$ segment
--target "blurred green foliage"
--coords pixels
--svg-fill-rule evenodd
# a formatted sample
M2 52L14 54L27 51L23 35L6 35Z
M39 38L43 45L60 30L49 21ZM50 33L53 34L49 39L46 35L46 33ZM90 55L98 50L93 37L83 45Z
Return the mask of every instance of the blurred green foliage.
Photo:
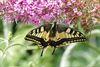
M0 67L60 67L60 63L62 62L61 60L65 51L67 50L67 47L58 48L55 53L54 55L51 55L53 48L49 47L46 49L42 57L40 56L41 52L41 49L37 46L33 46L32 44L34 43L27 41L25 41L24 38L27 33L32 29L35 27L33 26L28 24L16 23L15 24L11 23L9 25L8 30L9 30L8 34L10 34L9 37L9 42L8 46L5 44L3 30L3 23L1 19L0 22ZM88 34L89 36L89 41L82 43L76 43L79 44L75 46L72 50L70 54L68 55L69 59L67 60L70 64L70 66L65 65L65 66L70 67L99 67L100 65L100 48L99 50L100 46L100 25L95 25L95 29L93 30L98 30L99 32L99 33L97 32L96 34L96 32Z
M1 18L0 21L0 35L3 31L3 26Z

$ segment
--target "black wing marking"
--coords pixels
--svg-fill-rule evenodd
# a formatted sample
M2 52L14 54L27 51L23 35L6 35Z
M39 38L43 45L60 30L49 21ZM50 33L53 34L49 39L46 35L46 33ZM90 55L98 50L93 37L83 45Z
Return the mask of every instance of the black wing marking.
M48 45L48 43L43 40L45 39L41 38L40 38L36 36L27 35L25 38L25 40L34 41L34 40L40 42L40 43L43 47L47 47Z
M88 40L84 37L82 37L78 38L80 37L76 37L74 38L64 38L56 42L57 46L65 42L70 43L68 42L72 43L77 42L82 42Z
M51 28L52 24L45 24L47 25L42 25L32 30L34 31L35 29L35 34L38 34L44 31L48 32Z

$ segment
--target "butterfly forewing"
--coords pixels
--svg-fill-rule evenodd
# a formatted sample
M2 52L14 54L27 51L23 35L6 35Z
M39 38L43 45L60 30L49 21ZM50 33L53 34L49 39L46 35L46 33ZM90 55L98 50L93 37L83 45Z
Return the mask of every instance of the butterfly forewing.
M46 24L48 25L41 25L41 26L36 28L32 30L26 35L25 39L31 41L37 41L33 38L30 38L33 36L40 37L38 38L43 38L44 40L48 39L46 37L49 30L50 30L51 26L51 24ZM27 37L30 36L31 36L31 37Z
M64 38L69 38L71 40L67 41L70 43L75 42L79 42L87 40L86 39L86 38L82 33L71 28L64 25L59 25L58 23L57 28L57 30L59 34L58 36L59 38L58 39L60 40Z

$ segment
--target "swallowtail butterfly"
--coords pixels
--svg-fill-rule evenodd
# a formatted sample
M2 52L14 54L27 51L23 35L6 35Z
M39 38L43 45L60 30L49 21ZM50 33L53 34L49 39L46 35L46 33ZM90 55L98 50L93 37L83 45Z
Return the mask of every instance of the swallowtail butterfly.
M32 30L26 35L25 40L31 41L39 44L36 44L42 47L41 57L42 56L44 48L46 48L48 46L54 47L54 49L52 53L52 55L55 51L55 48L58 47L64 46L61 44L65 43L69 43L80 42L86 41L87 39L82 33L71 28L66 26L67 25L58 24L55 22L51 24L48 24L42 25Z

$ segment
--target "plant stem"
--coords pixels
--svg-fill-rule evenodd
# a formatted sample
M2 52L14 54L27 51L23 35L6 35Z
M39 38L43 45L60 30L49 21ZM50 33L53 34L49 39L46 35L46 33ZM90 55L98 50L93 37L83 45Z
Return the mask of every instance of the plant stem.
M70 66L69 57L70 54L73 49L77 44L78 43L71 43L66 49L63 55L61 60L60 67L69 67Z
M100 54L100 50L99 49L98 50L96 46L92 44L88 44L88 46L95 50L98 54Z
M88 67L95 67L95 66L97 62L100 62L100 55L98 56L97 56L95 60L91 61L87 66Z
M4 36L4 40L6 47L7 47L9 43L8 40L8 26L6 21L4 19L3 22L3 28Z

